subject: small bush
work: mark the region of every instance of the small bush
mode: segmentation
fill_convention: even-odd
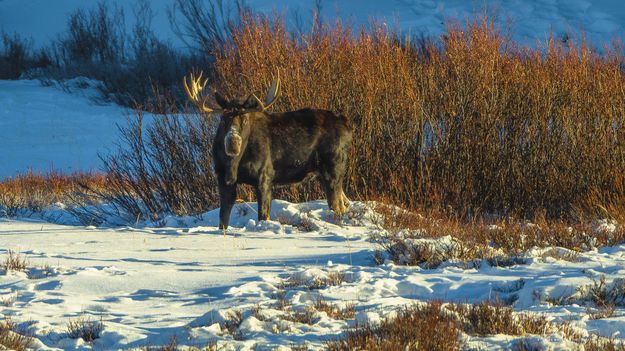
[[[17,300],[19,296],[19,292],[15,292],[13,293],[7,294],[1,297],[0,298],[0,304],[6,307],[9,307],[13,305]]]
[[[104,324],[101,319],[99,321],[93,320],[89,317],[82,316],[75,319],[70,319],[67,324],[67,335],[69,338],[76,339],[80,338],[87,342],[91,342],[99,338],[101,333],[104,329]]]
[[[27,260],[18,254],[11,250],[8,250],[7,255],[4,261],[0,266],[0,267],[5,273],[11,271],[23,271],[26,269],[28,264]]]
[[[24,73],[32,69],[48,67],[51,63],[51,59],[46,49],[41,49],[36,54],[32,48],[32,42],[16,34],[12,36],[4,32],[0,32],[0,79],[20,79]]]
[[[460,336],[461,326],[452,316],[444,311],[441,302],[434,302],[423,306],[419,305],[405,308],[399,311],[397,317],[385,320],[378,326],[367,325],[348,331],[342,338],[326,343],[329,351],[368,350],[424,350],[438,350],[442,351],[451,350],[461,350]]]
[[[459,315],[464,325],[464,330],[471,335],[485,336],[498,334],[513,335],[521,335],[530,334],[543,335],[551,325],[544,316],[519,313],[515,313],[510,306],[504,306],[499,300],[492,302],[484,302],[477,304],[468,305],[460,304],[452,304],[448,308]]]
[[[581,300],[593,302],[597,307],[610,310],[615,306],[625,306],[625,279],[614,279],[612,283],[607,283],[605,276],[602,275],[598,280],[593,279],[592,283],[587,285],[583,285],[578,288],[576,295],[580,296]]]
[[[13,217],[24,212],[36,212],[56,203],[71,204],[87,204],[93,199],[82,197],[85,185],[94,190],[101,190],[108,187],[105,175],[96,173],[77,173],[66,175],[56,172],[51,172],[47,174],[37,174],[30,171],[24,174],[18,174],[0,181],[0,216],[3,209],[6,216]]]
[[[0,346],[9,350],[22,351],[28,350],[31,345],[33,341],[33,338],[18,332],[15,323],[8,319],[0,320]]]
[[[315,324],[318,319],[316,316],[316,312],[314,308],[310,307],[307,307],[302,310],[294,311],[290,311],[286,314],[282,316],[283,319],[288,321],[305,324],[311,325]]]
[[[605,338],[591,335],[584,344],[584,351],[625,351],[625,343],[622,341],[617,341],[611,338]]]
[[[612,231],[593,229],[592,222],[570,222],[560,219],[550,220],[543,216],[538,216],[533,224],[513,217],[502,219],[495,216],[465,220],[453,214],[429,210],[408,211],[397,207],[378,203],[373,209],[379,216],[379,226],[384,232],[374,234],[373,238],[381,247],[375,259],[380,265],[387,258],[397,264],[414,265],[421,265],[428,268],[434,268],[447,261],[456,260],[469,263],[476,260],[487,260],[492,266],[504,266],[524,263],[524,255],[533,247],[554,247],[543,253],[543,257],[552,257],[565,260],[576,260],[578,253],[598,247],[617,245],[625,241],[625,227],[619,225]]]
[[[228,312],[227,317],[223,323],[222,328],[232,335],[236,335],[237,332],[240,325],[243,321],[243,315],[241,310],[236,309]]]
[[[347,303],[344,307],[340,307],[334,304],[329,303],[320,295],[315,301],[313,306],[317,311],[321,312],[325,312],[330,318],[337,319],[350,319],[355,317],[356,311],[356,305],[353,303]]]
[[[187,102],[182,85],[182,77],[192,70],[199,67],[209,68],[209,58],[205,55],[185,53],[175,49],[169,44],[157,38],[152,29],[152,21],[153,14],[148,1],[139,1],[134,9],[135,25],[130,33],[125,29],[126,14],[116,6],[111,7],[105,2],[100,2],[96,8],[87,11],[79,9],[69,15],[66,31],[52,44],[51,49],[54,64],[42,73],[43,81],[56,80],[61,81],[80,76],[84,76],[102,81],[98,87],[102,100],[114,102],[124,106],[134,107],[138,105],[146,109],[152,108],[157,100],[168,98],[176,105],[181,106]]]
[[[330,286],[334,286],[339,285],[345,281],[345,273],[342,271],[329,271],[326,276],[320,277],[315,277],[311,279],[303,279],[298,276],[292,276],[282,283],[282,288],[289,288],[298,287],[307,289],[312,290],[322,289],[326,288]]]
[[[135,118],[130,120],[128,126],[120,127],[122,142],[118,152],[103,159],[108,182],[106,190],[89,189],[94,196],[105,202],[110,203],[134,221],[142,219],[155,220],[168,213],[178,215],[197,214],[218,207],[219,201],[216,179],[212,167],[212,151],[210,143],[215,126],[212,121],[193,116],[176,116],[173,110],[170,115],[164,115],[150,123],[144,123],[143,114],[137,109]]]
[[[204,347],[179,347],[176,335],[172,336],[167,344],[160,346],[147,346],[137,349],[131,349],[134,351],[218,351],[219,349],[214,341],[208,343],[208,345]]]

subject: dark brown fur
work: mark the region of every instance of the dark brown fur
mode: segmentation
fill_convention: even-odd
[[[260,112],[251,100],[237,103],[229,102],[218,96],[217,100],[224,109],[213,145],[214,166],[218,179],[221,206],[220,211],[220,229],[227,229],[231,210],[236,200],[236,184],[248,184],[255,187],[258,201],[258,220],[269,220],[272,186],[299,182],[311,173],[316,173],[327,197],[330,208],[340,215],[346,211],[347,201],[342,188],[346,171],[348,154],[352,138],[352,128],[347,118],[326,110],[306,109],[282,113],[272,113]],[[232,130],[236,131],[237,143],[226,146],[226,136]],[[240,153],[233,157],[226,154],[226,147],[232,148]]]

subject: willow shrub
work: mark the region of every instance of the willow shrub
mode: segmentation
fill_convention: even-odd
[[[470,215],[481,212],[514,214],[529,216],[539,212],[554,216],[621,208],[625,189],[625,77],[621,67],[623,55],[608,49],[599,55],[585,44],[563,43],[554,39],[537,48],[519,47],[489,19],[483,18],[465,24],[453,23],[435,44],[425,42],[413,43],[382,26],[361,32],[337,23],[314,27],[309,33],[295,35],[287,31],[282,18],[245,15],[232,32],[232,38],[215,54],[216,88],[232,97],[265,90],[278,73],[283,83],[283,94],[273,110],[280,111],[310,107],[334,110],[351,117],[356,127],[349,168],[347,191],[353,197],[361,199],[382,198],[408,207],[435,206]],[[282,191],[294,201],[323,196],[314,181]]]

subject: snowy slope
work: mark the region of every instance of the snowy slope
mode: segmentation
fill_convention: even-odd
[[[491,0],[487,1],[467,0],[394,0],[387,1],[371,0],[323,0],[322,5],[322,14],[327,20],[338,16],[345,20],[359,25],[366,24],[372,19],[399,25],[405,32],[439,35],[444,27],[444,21],[448,19],[464,19],[484,11],[485,5],[490,13],[496,12],[503,26],[511,20],[515,39],[534,45],[536,38],[543,39],[552,31],[558,36],[566,32],[579,33],[582,29],[586,34],[588,39],[595,43],[608,42],[625,34],[625,2],[617,0]],[[67,14],[80,7],[87,8],[96,6],[97,1],[67,0],[1,0],[0,5],[0,27],[9,32],[14,32],[33,37],[37,45],[42,45],[54,38],[65,28]],[[254,9],[266,12],[277,11],[291,17],[296,12],[300,14],[304,20],[309,20],[314,0],[248,0],[244,1]],[[166,9],[171,6],[173,0],[155,0],[150,2],[155,14],[153,22],[156,33],[163,38],[170,40],[176,45],[182,45],[169,28]],[[106,2],[119,4],[126,14],[128,27],[132,26],[132,10],[136,1],[116,0],[106,0]],[[223,1],[231,5],[233,1]]]
[[[76,79],[67,83],[73,93],[66,92],[56,87],[44,87],[37,81],[0,81],[0,179],[30,170],[45,172],[57,170],[66,172],[96,170],[100,167],[99,153],[106,154],[108,149],[113,149],[119,139],[116,124],[124,124],[132,111],[115,105],[98,105],[89,98],[97,94],[89,84],[95,84],[87,80]]]
[[[59,225],[31,220],[0,219],[0,259],[10,249],[18,252],[30,262],[26,271],[0,274],[0,298],[10,303],[0,306],[0,315],[8,316],[36,335],[36,346],[43,350],[79,350],[122,349],[165,343],[175,334],[180,345],[203,345],[214,340],[222,349],[265,350],[306,342],[311,348],[321,349],[325,340],[335,337],[358,321],[375,323],[405,304],[438,299],[455,302],[476,302],[497,297],[514,303],[515,310],[543,314],[555,322],[569,321],[582,335],[592,333],[622,339],[625,334],[625,312],[619,307],[612,318],[590,320],[587,307],[576,301],[559,306],[546,302],[574,296],[577,287],[591,283],[603,275],[610,282],[625,275],[625,245],[583,253],[572,260],[562,260],[544,255],[545,250],[534,250],[525,263],[508,267],[493,267],[484,261],[477,266],[451,262],[435,269],[399,266],[390,263],[378,266],[372,262],[372,250],[377,247],[368,240],[371,234],[379,231],[370,221],[372,213],[359,204],[353,204],[350,214],[338,226],[322,201],[299,204],[273,201],[272,217],[287,223],[255,222],[254,204],[237,204],[233,212],[234,227],[227,238],[217,229],[217,210],[196,218],[169,218],[163,227],[131,227],[101,228]],[[286,321],[285,312],[278,309],[277,293],[285,290],[284,299],[293,311],[302,311],[321,296],[336,305],[356,304],[356,317],[337,321],[320,312],[315,314],[311,325]],[[92,344],[66,337],[66,322],[80,316],[104,322],[103,336]],[[497,335],[489,337],[468,337],[468,346],[483,350],[511,349],[518,338]],[[539,350],[568,350],[571,346],[559,334],[534,340]],[[309,290],[298,285],[321,280],[333,274],[344,274],[344,282]],[[233,335],[222,328],[229,312],[240,310],[244,319]],[[259,320],[252,310],[259,306],[264,320]],[[312,231],[302,231],[302,219],[307,221]],[[449,238],[441,238],[441,244],[448,244]]]

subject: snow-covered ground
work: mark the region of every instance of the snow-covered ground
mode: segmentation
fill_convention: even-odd
[[[0,272],[0,320],[7,315],[36,336],[35,348],[44,350],[67,349],[121,349],[167,343],[174,334],[180,344],[200,346],[215,341],[226,349],[268,349],[306,342],[317,348],[358,322],[375,322],[405,304],[436,299],[459,302],[477,302],[497,297],[513,302],[515,310],[544,314],[556,322],[570,321],[580,331],[621,339],[625,338],[625,309],[618,307],[611,318],[591,319],[577,289],[604,276],[609,283],[625,275],[625,244],[574,255],[557,248],[561,254],[544,254],[548,249],[534,249],[523,264],[495,268],[486,262],[470,267],[460,263],[446,263],[437,269],[373,264],[373,251],[378,247],[369,238],[381,232],[370,220],[372,213],[361,204],[353,204],[350,216],[337,223],[323,201],[298,204],[274,201],[271,217],[281,222],[255,222],[255,204],[237,204],[233,213],[231,233],[225,238],[217,228],[217,211],[186,218],[170,217],[161,222],[93,227],[78,225],[58,206],[30,218],[0,219],[0,264],[11,249],[29,260],[26,271]],[[100,165],[97,155],[115,147],[118,137],[115,123],[124,123],[129,110],[113,105],[99,105],[93,102],[93,82],[79,80],[68,82],[72,94],[57,87],[44,87],[37,81],[0,81],[0,179],[31,169],[38,171],[60,170],[68,172],[97,169]],[[605,42],[624,34],[625,2],[606,0],[509,0],[487,1],[489,9],[495,8],[503,24],[510,16],[516,40],[532,43],[546,36],[552,28],[555,34],[584,29],[592,42]],[[462,18],[483,10],[483,1],[394,0],[390,1],[322,0],[324,17],[331,18],[336,14],[359,25],[373,18],[395,24],[412,33],[440,34],[445,19]],[[67,13],[81,6],[94,6],[95,1],[69,0],[0,0],[0,29],[32,37],[41,46],[64,30]],[[292,311],[302,311],[320,297],[339,305],[356,304],[356,317],[337,321],[322,313],[315,314],[311,325],[287,321],[287,312],[277,309],[281,290]],[[104,332],[92,345],[66,336],[66,324],[80,317],[104,322]],[[248,0],[257,10],[310,13],[313,1],[276,0],[272,1]],[[509,349],[514,342],[508,335],[482,338],[470,337],[467,345],[482,350]],[[156,12],[155,27],[157,34],[176,42],[168,26],[164,9],[172,0],[151,1]],[[243,321],[233,334],[222,329],[226,318],[236,309],[242,312]],[[545,349],[569,349],[557,334],[537,341]],[[326,277],[345,277],[339,284],[323,286]],[[133,2],[116,0],[130,15]],[[322,285],[317,289],[307,289],[301,285]],[[555,301],[564,301],[563,305],[551,305]],[[252,313],[256,305],[261,314]]]
[[[97,94],[93,85],[98,83],[85,79],[78,78],[65,83],[65,90],[54,86],[42,86],[40,82],[35,80],[8,81],[0,79],[0,179],[30,170],[37,172],[61,171],[69,173],[79,171],[96,171],[101,165],[98,154],[106,155],[110,150],[114,150],[115,144],[119,139],[117,124],[125,124],[132,111],[113,104],[99,105],[92,100]]]
[[[620,339],[625,335],[625,310],[618,308],[612,318],[591,320],[587,308],[574,298],[578,288],[605,276],[608,282],[625,275],[625,245],[586,252],[572,258],[566,255],[545,255],[542,249],[534,250],[524,264],[507,267],[494,267],[485,262],[470,267],[457,263],[448,263],[434,269],[373,263],[374,245],[369,236],[381,230],[372,224],[373,213],[360,203],[354,203],[348,216],[337,222],[322,201],[294,204],[277,200],[273,202],[271,217],[280,221],[255,223],[255,204],[237,204],[233,212],[233,227],[226,238],[217,228],[217,210],[195,218],[169,218],[155,228],[146,223],[131,227],[96,227],[69,226],[33,220],[0,219],[0,253],[18,252],[28,260],[28,270],[0,275],[0,298],[8,303],[0,304],[0,315],[9,316],[36,336],[36,347],[43,350],[68,349],[120,349],[166,343],[175,334],[180,345],[203,345],[213,341],[225,349],[270,350],[276,347],[306,343],[312,348],[323,348],[323,341],[336,337],[357,322],[375,323],[404,304],[437,299],[458,302],[476,302],[496,298],[513,302],[515,310],[543,314],[555,322],[569,321],[583,333],[592,333]],[[290,311],[301,311],[310,306],[320,297],[339,306],[356,304],[356,316],[345,320],[336,320],[321,312],[314,314],[311,325],[286,320],[288,312],[277,309],[281,289]],[[104,332],[92,345],[66,336],[66,324],[74,318],[84,318],[104,323]],[[468,346],[482,350],[510,349],[515,341],[512,337],[500,335],[482,338],[468,337]],[[533,340],[544,349],[565,350],[571,347],[559,334]],[[224,322],[236,310],[242,311],[242,322],[232,333],[224,330]],[[329,276],[344,276],[343,281],[336,284],[317,284]],[[567,304],[555,306],[546,301],[567,300]],[[307,289],[303,285],[322,285],[317,289]]]

